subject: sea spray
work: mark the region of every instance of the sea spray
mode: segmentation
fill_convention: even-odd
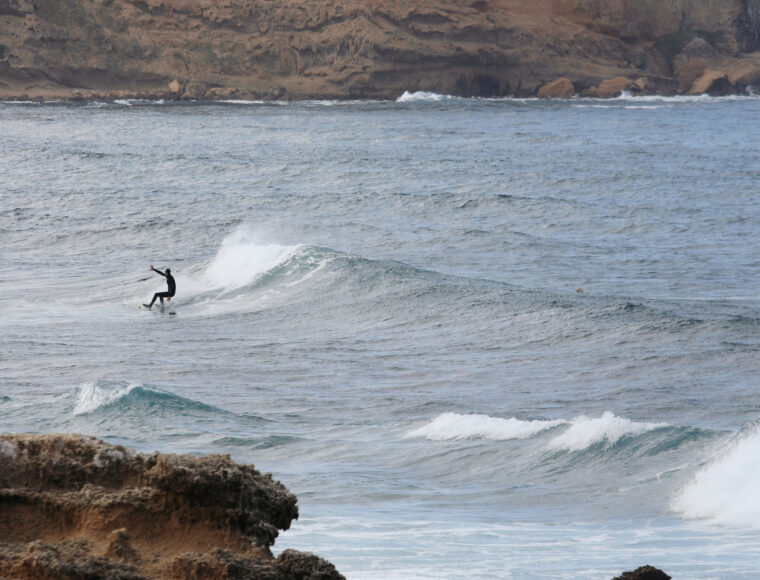
[[[250,284],[258,277],[285,260],[297,250],[299,246],[287,246],[263,243],[260,238],[252,228],[244,225],[239,227],[224,239],[216,255],[207,267],[203,277],[208,289],[216,289],[233,290]]]
[[[757,492],[760,475],[760,428],[756,427],[737,441],[734,446],[726,452],[724,448],[719,449],[722,456],[698,472],[692,481],[683,488],[672,501],[671,508],[676,512],[689,519],[703,519],[718,525],[741,528],[760,528],[760,496]]]

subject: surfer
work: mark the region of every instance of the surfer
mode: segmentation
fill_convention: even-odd
[[[165,297],[169,302],[175,294],[176,290],[176,284],[169,268],[162,272],[151,265],[149,269],[166,278],[167,286],[167,292],[158,292],[154,294],[153,298],[149,304],[143,304],[146,308],[150,309],[158,297],[161,305],[163,308],[164,302]]]

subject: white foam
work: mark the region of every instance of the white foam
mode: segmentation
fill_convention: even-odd
[[[199,280],[187,280],[188,284],[187,290],[199,292],[214,290],[224,290],[228,291],[243,287],[253,282],[262,275],[290,257],[298,250],[299,246],[287,246],[262,242],[258,234],[251,227],[243,225],[239,227],[224,239],[216,255],[206,268]]]
[[[435,102],[452,99],[455,98],[449,95],[444,95],[431,92],[421,91],[411,93],[406,91],[395,101],[399,103],[416,102],[426,101]]]
[[[738,441],[726,454],[707,467],[698,472],[694,479],[680,491],[671,503],[671,509],[689,519],[704,519],[712,523],[729,527],[749,528],[756,529],[760,528],[760,496],[757,492],[760,479],[760,427]]]
[[[79,415],[91,413],[100,407],[111,403],[131,393],[138,385],[134,384],[124,386],[114,385],[98,385],[94,383],[86,383],[81,385],[77,402],[74,409],[74,415]]]
[[[600,443],[612,445],[625,436],[641,434],[667,425],[660,423],[635,422],[628,419],[616,416],[612,412],[606,411],[598,418],[590,418],[582,415],[574,419],[567,430],[550,441],[549,449],[562,449],[572,451],[579,451]]]
[[[559,420],[521,420],[514,418],[498,418],[480,414],[469,414],[465,415],[449,412],[440,415],[427,424],[408,432],[404,437],[408,438],[421,437],[431,440],[452,440],[472,438],[482,438],[496,440],[523,439],[531,437],[543,431],[564,423]]]
[[[690,103],[747,100],[754,96],[750,94],[740,95],[735,94],[722,96],[713,96],[708,94],[686,95],[675,95],[671,96],[659,95],[635,95],[628,91],[623,91],[615,100],[642,102],[675,103]]]

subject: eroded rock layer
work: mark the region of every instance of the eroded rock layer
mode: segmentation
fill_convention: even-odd
[[[313,555],[286,550],[275,559],[269,550],[280,530],[286,530],[298,515],[296,497],[268,474],[261,474],[250,465],[235,464],[228,456],[212,455],[201,457],[155,453],[143,454],[80,435],[0,435],[0,577],[37,579],[110,578],[188,578],[337,579],[342,577],[331,564]]]
[[[547,83],[567,78],[576,94],[596,95],[603,80],[625,78],[624,89],[647,93],[741,92],[760,79],[760,0],[457,0],[327,0],[318,3],[293,0],[0,0],[0,98],[36,98],[149,97],[203,99],[226,98],[395,98],[405,91],[428,91],[469,96],[534,95]]]

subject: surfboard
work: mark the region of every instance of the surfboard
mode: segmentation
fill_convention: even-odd
[[[143,304],[136,306],[136,309],[140,311],[147,311],[154,312],[160,314],[166,314],[174,317],[177,313],[171,310],[167,311],[165,306],[156,305],[152,308],[148,308],[146,304]]]

